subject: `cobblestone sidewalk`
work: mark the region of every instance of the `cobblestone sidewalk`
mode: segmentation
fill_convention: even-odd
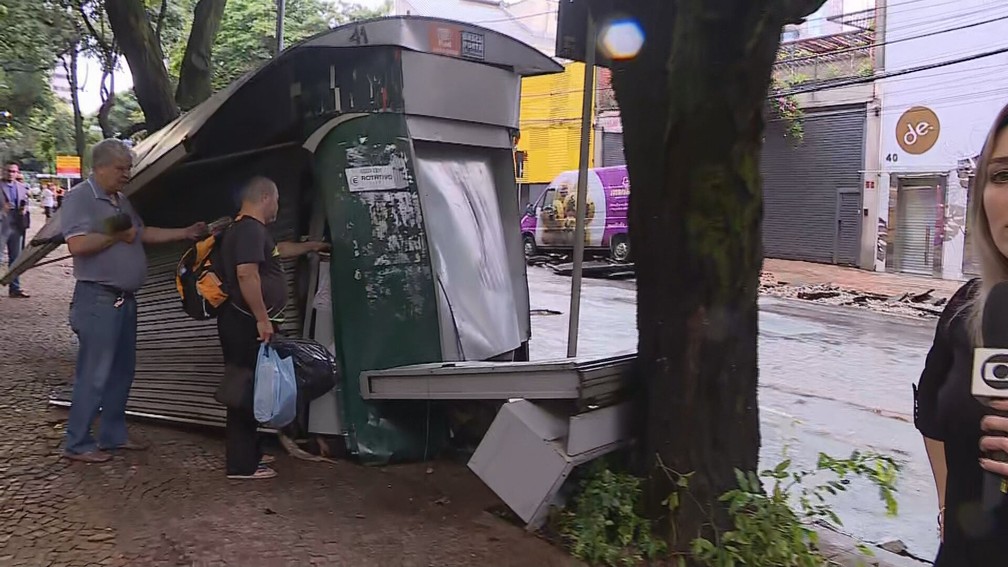
[[[499,502],[463,464],[448,462],[420,465],[366,468],[345,461],[335,465],[294,460],[277,449],[279,478],[266,481],[228,481],[223,473],[221,432],[131,422],[131,435],[153,445],[149,452],[124,454],[101,466],[70,463],[59,458],[66,412],[46,405],[51,389],[66,384],[72,370],[74,343],[66,321],[72,278],[69,261],[30,270],[22,279],[33,298],[21,301],[0,296],[0,342],[5,350],[0,365],[0,566],[220,566],[265,567],[323,565],[342,566],[556,566],[577,564],[559,550],[484,511]]]
[[[153,444],[149,452],[121,455],[105,465],[84,465],[59,459],[66,412],[46,405],[50,390],[66,384],[73,367],[74,343],[65,318],[73,279],[68,260],[36,269],[23,276],[23,285],[34,297],[23,301],[0,297],[0,340],[5,352],[0,364],[0,566],[295,566],[314,565],[353,566],[557,566],[578,564],[556,548],[485,512],[498,501],[462,464],[447,462],[371,469],[345,462],[335,465],[302,462],[280,455],[275,466],[281,475],[272,481],[231,482],[222,473],[223,445],[220,432],[133,422],[130,426],[133,437]]]

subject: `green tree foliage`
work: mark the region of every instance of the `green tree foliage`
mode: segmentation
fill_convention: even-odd
[[[276,11],[274,2],[259,0],[228,0],[213,54],[214,64],[213,85],[215,91],[221,89],[246,73],[259,67],[274,56],[276,41]],[[339,2],[333,3],[322,0],[288,0],[286,4],[284,38],[287,46],[335,26],[352,21],[377,17],[388,14],[391,8],[389,4],[372,10],[356,4]],[[171,56],[173,73],[177,73],[184,45],[174,51]]]
[[[144,119],[142,111],[132,90],[127,90],[116,94],[115,104],[109,114],[109,121],[114,133],[118,136],[126,132],[134,125],[143,122]]]
[[[11,113],[0,121],[0,157],[43,161],[53,148],[61,150],[73,147],[73,120],[71,114],[67,124],[60,123],[70,112],[51,92],[50,81],[52,71],[59,57],[66,52],[74,37],[72,16],[61,1],[42,0],[37,2],[17,2],[5,3],[0,10],[0,112]],[[67,127],[71,136],[66,136]]]

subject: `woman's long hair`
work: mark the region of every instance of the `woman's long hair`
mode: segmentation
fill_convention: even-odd
[[[972,234],[972,244],[980,259],[980,269],[981,279],[979,289],[965,306],[972,342],[977,346],[982,346],[982,315],[989,292],[999,282],[1008,281],[1008,259],[996,246],[988,220],[984,203],[984,193],[989,181],[989,165],[997,137],[1008,125],[1008,106],[1005,106],[998,115],[983,147],[973,182],[970,198],[967,225],[968,229]]]

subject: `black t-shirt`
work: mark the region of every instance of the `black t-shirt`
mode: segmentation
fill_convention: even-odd
[[[980,456],[979,441],[981,436],[980,421],[989,411],[971,395],[973,351],[965,308],[979,288],[980,280],[975,278],[966,284],[950,299],[937,324],[934,342],[927,356],[924,369],[914,393],[914,423],[925,437],[944,442],[947,471],[945,502],[945,535],[941,561],[936,562],[936,567],[948,565],[968,565],[972,567],[988,567],[1003,566],[1008,556],[1008,510],[1002,509],[990,515],[983,512],[981,504],[983,472],[978,462]]]
[[[283,311],[288,299],[287,284],[277,245],[264,224],[251,217],[243,217],[232,225],[224,234],[220,250],[222,269],[222,275],[231,299],[235,306],[249,314],[249,308],[241,293],[237,276],[237,266],[244,264],[258,264],[264,302],[270,316],[275,317]]]

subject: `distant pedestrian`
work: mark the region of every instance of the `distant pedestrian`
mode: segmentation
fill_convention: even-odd
[[[77,281],[70,307],[70,324],[79,342],[70,412],[66,430],[65,458],[94,464],[110,460],[112,450],[142,450],[147,447],[129,440],[125,420],[125,409],[135,370],[137,310],[135,295],[146,279],[147,263],[144,246],[199,238],[207,231],[204,222],[178,229],[147,227],[121,191],[130,178],[133,157],[128,147],[119,140],[107,139],[92,147],[92,175],[68,191],[60,221],[62,233],[73,258],[74,274]],[[100,435],[97,444],[91,433],[91,426],[101,409]]]
[[[41,202],[46,219],[50,219],[55,209],[55,195],[49,183],[45,183],[42,187],[41,194]]]
[[[14,264],[24,246],[29,222],[28,209],[28,190],[25,184],[17,180],[21,176],[19,165],[15,162],[10,162],[4,167],[0,189],[4,194],[4,203],[2,207],[6,218],[4,223],[2,247],[6,249],[8,268]],[[15,278],[9,285],[9,295],[13,298],[28,298],[29,296],[21,287],[19,278]]]
[[[220,246],[222,278],[231,297],[217,316],[217,326],[225,364],[225,372],[235,371],[249,375],[255,371],[259,344],[270,341],[276,332],[288,299],[287,283],[280,260],[329,249],[329,245],[321,242],[275,242],[266,226],[276,220],[279,207],[278,189],[273,181],[264,177],[255,177],[246,184],[241,193],[241,207],[235,223],[224,232]],[[262,479],[276,477],[276,472],[265,465],[257,431],[258,424],[250,407],[228,407],[226,427],[226,475],[232,479]]]
[[[56,205],[55,207],[57,211],[62,205],[66,191],[62,185],[62,181],[56,185],[55,193]]]

